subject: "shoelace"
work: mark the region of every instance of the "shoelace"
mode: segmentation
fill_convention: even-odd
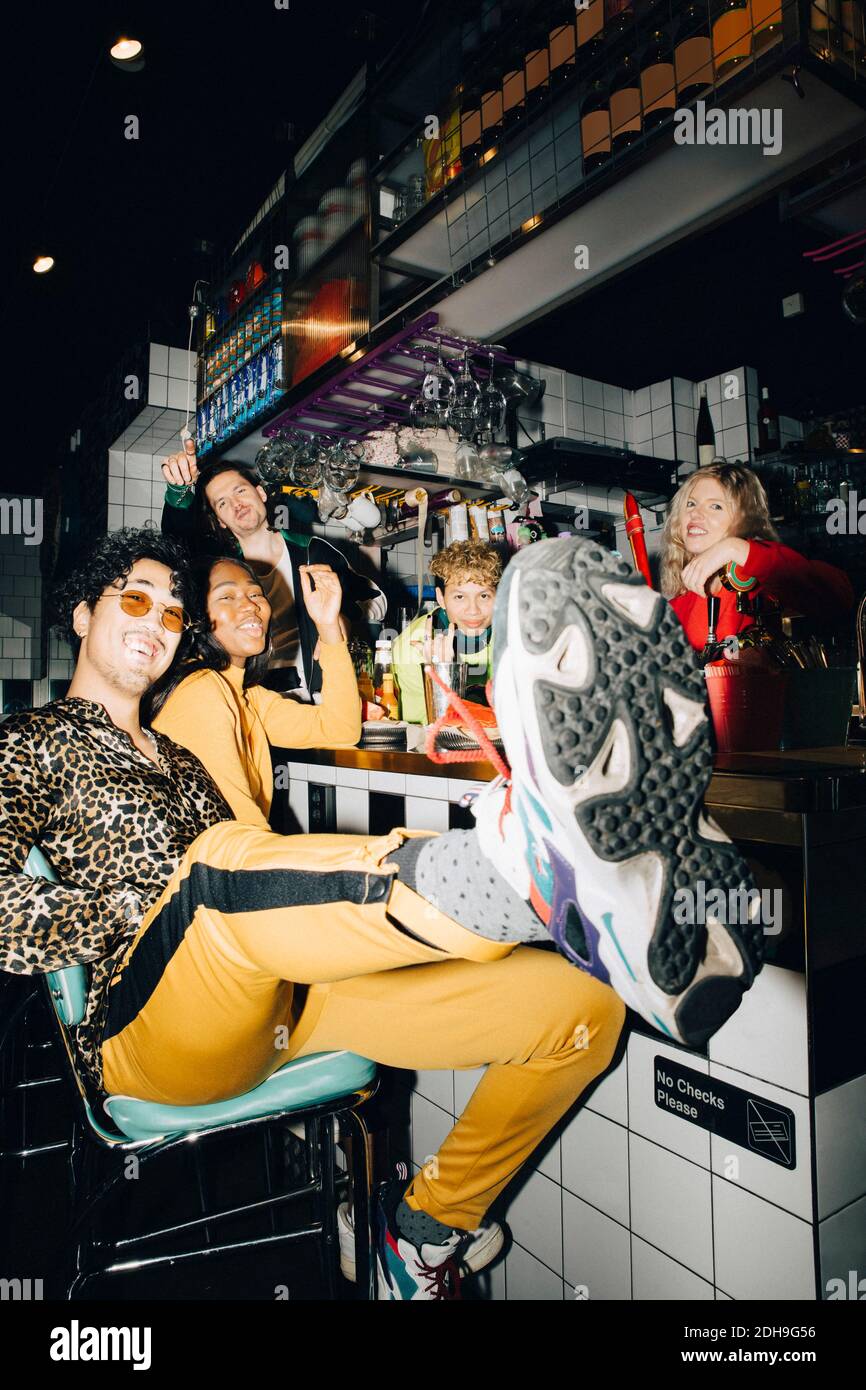
[[[448,1300],[461,1299],[461,1280],[458,1266],[452,1258],[436,1266],[428,1265],[418,1257],[419,1268],[415,1277],[427,1279],[426,1293],[436,1300]]]
[[[443,714],[428,728],[425,747],[426,756],[435,763],[444,764],[477,761],[477,753],[473,750],[437,750],[436,740],[446,721],[452,708],[468,728],[479,745],[480,751],[505,781],[509,782],[511,775],[509,767],[484,730],[480,722],[471,712],[464,701],[443,681],[434,668],[428,667],[429,674],[447,697],[448,704]],[[491,692],[493,687],[488,681],[487,696],[492,708]]]

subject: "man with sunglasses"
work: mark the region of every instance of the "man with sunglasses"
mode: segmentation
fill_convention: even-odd
[[[550,1129],[611,1062],[626,1014],[621,995],[671,1037],[698,1046],[726,1020],[761,966],[760,926],[733,928],[703,956],[700,930],[677,925],[663,889],[688,854],[714,882],[750,890],[750,875],[728,840],[698,813],[712,764],[700,673],[683,674],[681,628],[663,600],[597,547],[578,540],[543,542],[518,556],[506,573],[495,611],[493,695],[502,739],[514,765],[479,794],[473,831],[283,836],[238,823],[199,760],[139,721],[139,697],[170,666],[179,645],[187,587],[186,559],[175,542],[151,532],[108,535],[57,596],[78,661],[67,698],[9,717],[0,728],[0,969],[29,975],[79,963],[92,967],[85,1018],[73,1035],[79,1063],[98,1087],[167,1104],[199,1104],[244,1094],[289,1060],[343,1048],[396,1068],[487,1068],[462,1116],[413,1181],[387,1184],[378,1197],[378,1266],[381,1297],[418,1301],[458,1296],[460,1270],[484,1268],[502,1248],[502,1228],[485,1213]],[[649,762],[670,784],[671,835],[659,836],[639,788]],[[641,690],[634,719],[628,710],[630,663],[602,663],[601,642],[619,652],[641,647]],[[39,844],[60,881],[29,878],[23,867],[31,846]],[[679,986],[658,983],[654,947],[680,976]],[[562,736],[565,710],[586,743]],[[562,955],[529,948],[553,938]],[[661,720],[664,699],[674,702],[675,720]],[[644,719],[651,691],[655,718]]]
[[[303,602],[299,573],[302,565],[325,564],[333,568],[340,578],[344,601],[343,624],[347,633],[353,619],[382,623],[387,609],[387,597],[373,581],[358,574],[336,547],[324,538],[276,528],[268,495],[251,468],[225,460],[199,472],[193,439],[185,440],[184,452],[167,457],[161,467],[167,486],[161,529],[167,534],[180,536],[192,544],[212,544],[222,554],[230,537],[244,557],[255,568],[272,609],[271,628],[272,654],[265,683],[272,689],[295,692],[296,698],[309,698],[321,691],[322,673],[315,656],[318,635]]]

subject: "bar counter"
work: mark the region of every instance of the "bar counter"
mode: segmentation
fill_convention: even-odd
[[[860,1023],[866,980],[866,748],[718,755],[705,806],[746,855],[773,914],[763,970],[731,1020],[700,1050],[684,1048],[662,1037],[631,1012],[614,1066],[531,1161],[505,1207],[515,1245],[490,1277],[490,1296],[527,1298],[807,1300],[852,1297],[850,1271],[866,1269],[866,1040]],[[435,765],[424,754],[358,750],[275,754],[298,829],[383,833],[398,825],[435,830],[472,826],[471,813],[459,800],[495,775],[487,762]],[[394,1136],[394,1150],[418,1167],[436,1150],[482,1075],[477,1071],[397,1073],[397,1093],[406,1098],[404,1130]],[[689,1098],[703,1089],[715,1097],[707,1105]]]

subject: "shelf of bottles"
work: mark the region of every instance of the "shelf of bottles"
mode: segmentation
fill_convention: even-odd
[[[579,105],[584,177],[591,174],[701,96],[707,98],[738,73],[756,65],[787,36],[796,36],[803,16],[802,0],[578,0],[549,0],[530,6],[523,0],[484,0],[480,15],[462,31],[456,80],[434,118],[422,115],[401,144],[375,169],[381,230],[385,236],[400,229],[460,177],[485,168],[517,134],[565,94]],[[862,6],[859,0],[816,0],[810,11],[814,33],[835,35],[823,47],[840,53],[862,49]],[[839,6],[839,23],[826,8]]]
[[[283,289],[280,274],[267,278],[257,262],[251,275],[236,283],[245,288],[242,295],[237,288],[229,298],[230,313],[223,312],[223,321],[218,325],[216,311],[208,310],[205,328],[205,339],[200,358],[196,437],[199,456],[204,454],[268,411],[269,407],[284,394],[283,367]]]

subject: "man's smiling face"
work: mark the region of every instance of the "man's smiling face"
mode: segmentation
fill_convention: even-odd
[[[73,617],[76,630],[82,638],[77,668],[84,673],[91,672],[119,693],[140,696],[167,670],[175,656],[182,633],[169,631],[162,625],[161,614],[167,608],[181,608],[181,600],[171,586],[171,571],[166,565],[151,559],[140,559],[134,563],[127,577],[106,588],[92,610],[83,602],[76,606]],[[123,610],[118,596],[125,590],[131,590],[148,596],[153,602],[148,613],[132,616]]]

